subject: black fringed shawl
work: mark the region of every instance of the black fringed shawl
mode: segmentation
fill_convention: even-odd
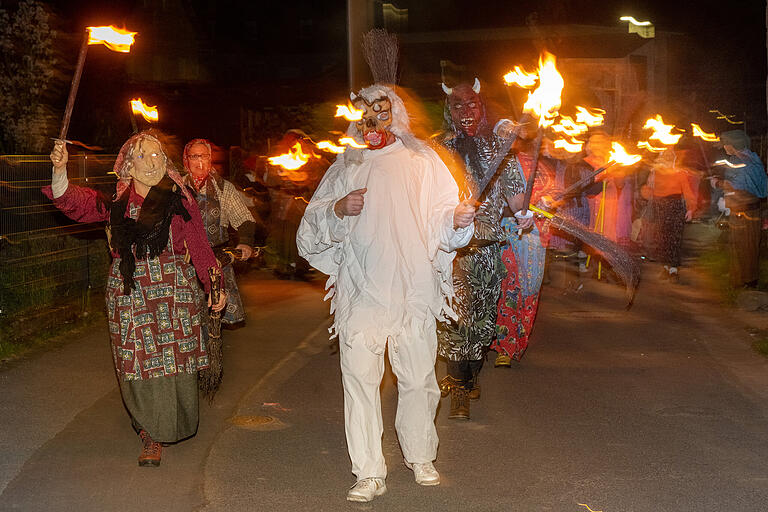
[[[126,215],[126,211],[130,194],[130,186],[111,206],[110,217],[111,245],[121,258],[119,267],[123,280],[124,294],[130,294],[134,288],[135,256],[153,258],[159,256],[168,244],[171,222],[174,215],[181,215],[186,222],[192,218],[182,202],[183,196],[172,179],[166,175],[157,185],[151,187],[143,203],[137,221]]]

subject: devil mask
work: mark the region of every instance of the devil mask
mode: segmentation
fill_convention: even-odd
[[[483,102],[480,96],[480,84],[477,78],[475,78],[474,84],[462,83],[450,88],[443,84],[442,87],[447,96],[447,103],[451,118],[454,125],[468,136],[473,137],[477,135],[485,121],[485,110]]]
[[[350,97],[356,109],[363,111],[362,119],[355,123],[369,149],[379,149],[395,141],[395,136],[391,133],[390,128],[392,124],[392,105],[390,100],[387,96],[382,96],[372,100],[370,103],[364,98],[353,93]]]

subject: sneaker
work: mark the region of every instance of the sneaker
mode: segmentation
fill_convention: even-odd
[[[139,433],[143,444],[141,453],[138,459],[138,466],[151,466],[156,467],[160,465],[162,453],[162,447],[161,443],[153,441],[148,432],[142,429]]]
[[[405,461],[405,466],[412,470],[413,470],[416,483],[423,486],[435,486],[440,484],[440,477],[432,462],[422,463],[414,463],[412,464]]]
[[[383,495],[387,490],[384,478],[365,478],[360,480],[359,480],[348,490],[346,499],[349,501],[358,502],[368,502],[373,501],[374,497]]]

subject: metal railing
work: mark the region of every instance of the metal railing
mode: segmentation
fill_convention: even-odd
[[[41,188],[50,183],[52,169],[48,155],[0,155],[0,326],[21,312],[33,309],[44,309],[54,304],[80,302],[80,308],[87,308],[91,289],[104,287],[110,261],[103,226],[99,224],[79,224],[60,213],[42,193]],[[111,172],[116,155],[69,155],[68,176],[71,183],[99,189],[112,195],[116,179]]]

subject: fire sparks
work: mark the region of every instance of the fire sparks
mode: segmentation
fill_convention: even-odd
[[[537,74],[525,72],[520,66],[515,66],[514,70],[507,73],[503,78],[507,86],[514,84],[526,89],[529,89],[534,87],[538,78]]]
[[[628,154],[622,145],[617,142],[612,142],[612,149],[609,155],[609,160],[625,166],[629,166],[638,162],[643,158],[639,155],[632,155]]]
[[[304,153],[302,149],[301,145],[298,141],[293,147],[289,149],[289,153],[282,154],[278,156],[268,158],[268,161],[273,165],[279,166],[287,170],[293,171],[298,169],[305,165],[313,155]]]
[[[159,114],[156,106],[149,106],[145,105],[142,99],[139,98],[130,100],[132,112],[135,114],[141,114],[144,119],[149,122],[157,122],[159,119]]]
[[[570,141],[565,139],[559,139],[554,141],[553,146],[558,149],[561,149],[567,152],[572,153],[577,153],[581,151],[583,147],[584,143],[583,141],[572,139]]]
[[[336,105],[337,109],[334,117],[343,117],[349,121],[357,121],[361,120],[364,113],[364,111],[355,109],[352,105]]]
[[[130,52],[131,45],[134,43],[134,38],[137,32],[133,32],[123,29],[119,29],[112,26],[101,26],[99,27],[86,27],[89,33],[88,42],[89,45],[103,44],[113,51],[125,53]]]
[[[723,165],[732,168],[741,168],[746,166],[746,164],[735,164],[727,160],[723,159],[717,161],[713,164],[718,166]]]
[[[584,124],[590,127],[594,127],[602,125],[604,122],[604,115],[607,111],[597,108],[590,109],[580,106],[576,106],[577,113],[576,116],[576,122]]]
[[[561,95],[564,84],[563,76],[557,71],[555,56],[550,53],[545,52],[539,60],[539,67],[538,71],[539,81],[539,86],[533,91],[529,93],[529,97],[524,106],[523,110],[527,112],[533,112],[539,119],[539,127],[546,127],[553,124],[561,104]]]
[[[316,147],[321,150],[330,152],[336,154],[340,154],[345,151],[345,147],[338,146],[329,141],[321,141],[316,144]]]
[[[657,114],[654,118],[649,118],[644,125],[644,129],[653,129],[653,134],[648,139],[649,141],[656,140],[667,145],[673,145],[677,144],[683,133],[677,134],[673,134],[672,131],[676,126],[665,124],[661,116]]]
[[[708,133],[704,132],[698,124],[691,123],[692,130],[694,136],[699,137],[705,141],[712,142],[717,142],[721,139],[713,133]]]
[[[351,137],[344,137],[339,139],[339,143],[345,145],[351,146],[351,147],[359,149],[363,149],[368,147],[367,145],[358,143],[356,140]]]

